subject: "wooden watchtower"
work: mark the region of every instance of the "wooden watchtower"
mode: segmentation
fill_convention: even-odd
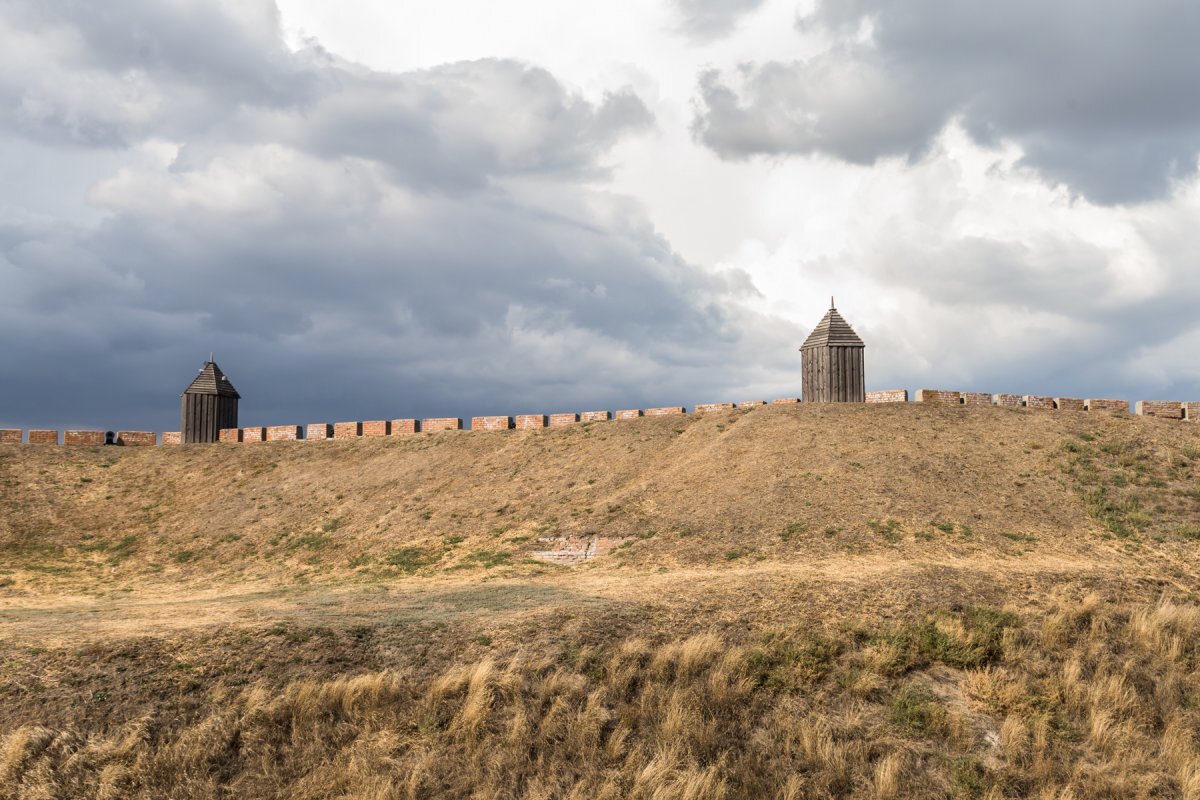
[[[183,443],[210,443],[218,441],[220,429],[238,427],[238,404],[240,396],[232,384],[213,360],[209,360],[182,395],[182,409],[181,430]]]
[[[803,402],[865,402],[864,343],[836,309],[831,299],[831,307],[801,347],[803,394]]]

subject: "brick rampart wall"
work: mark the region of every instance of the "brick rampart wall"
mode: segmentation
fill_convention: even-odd
[[[66,446],[93,446],[98,445],[103,446],[105,443],[105,431],[79,430],[66,430],[63,434],[63,444]]]
[[[334,439],[347,439],[361,437],[362,427],[361,423],[357,421],[351,421],[349,422],[342,422],[334,423],[333,427],[334,431]]]
[[[362,436],[367,437],[384,437],[390,435],[390,421],[377,420],[365,421],[361,423],[362,427]]]
[[[961,392],[943,390],[921,389],[916,391],[916,401],[922,403],[930,403],[944,405],[962,405],[962,396]]]
[[[218,433],[221,442],[247,442],[343,439],[411,435],[416,433],[463,429],[462,418],[430,418],[340,422],[335,424],[315,423],[304,427],[296,425],[223,429]],[[922,403],[957,406],[988,406],[1091,412],[1130,412],[1130,403],[1124,400],[1093,398],[1078,398],[922,389],[915,392],[915,400]],[[687,414],[687,409],[679,405],[644,409],[533,414],[515,416],[484,416],[471,418],[471,429],[478,431],[530,430],[612,420],[628,420],[646,416],[674,416]],[[1158,401],[1137,401],[1134,413],[1143,416],[1200,422],[1200,402]],[[107,433],[100,431],[67,430],[61,442],[65,445],[105,445]],[[115,444],[130,446],[154,446],[160,439],[153,431],[122,431],[115,435]],[[767,401],[750,401],[696,404],[694,414],[740,409],[749,410],[768,405]],[[866,403],[907,403],[909,398],[908,390],[880,390],[866,393]],[[58,445],[59,433],[54,430],[29,430],[27,440],[29,444]],[[0,444],[21,444],[24,431],[18,429],[0,429]],[[181,445],[181,434],[177,431],[161,433],[161,445]],[[798,398],[782,398],[770,401],[770,405],[799,404]]]
[[[421,421],[422,432],[434,432],[450,430],[461,430],[463,427],[462,418],[428,418]]]
[[[514,427],[514,422],[512,418],[507,416],[490,416],[488,417],[473,417],[471,423],[471,430],[476,431],[489,431],[508,430]]]
[[[132,447],[157,446],[157,438],[155,433],[143,431],[120,431],[117,435],[117,441],[119,445]]]
[[[285,426],[271,426],[266,429],[266,437],[267,441],[294,441],[299,439],[301,435],[301,430],[300,426],[290,425]]]
[[[1142,416],[1175,419],[1184,419],[1183,403],[1178,401],[1137,401],[1135,414]]]

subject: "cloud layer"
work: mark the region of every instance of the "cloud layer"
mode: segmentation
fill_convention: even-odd
[[[1149,0],[1135,3],[1031,2],[992,3],[985,0],[916,0],[900,4],[879,0],[821,1],[812,13],[798,19],[801,30],[828,38],[830,45],[814,57],[790,62],[746,63],[734,72],[706,71],[700,81],[702,106],[694,124],[697,137],[723,157],[822,153],[858,164],[922,153],[949,122],[956,119],[983,145],[1012,140],[1023,149],[1023,163],[1100,203],[1133,202],[1166,196],[1174,183],[1195,176],[1200,142],[1200,100],[1193,88],[1194,76],[1200,73],[1200,48],[1195,47],[1194,32],[1200,29],[1200,6],[1183,0]]]

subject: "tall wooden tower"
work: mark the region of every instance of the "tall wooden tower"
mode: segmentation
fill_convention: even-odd
[[[802,364],[803,402],[865,402],[864,343],[835,308],[831,299],[831,307],[801,347]]]
[[[238,404],[240,396],[229,380],[213,360],[208,360],[182,396],[182,411],[181,430],[183,443],[209,443],[218,441],[221,428],[238,428]]]

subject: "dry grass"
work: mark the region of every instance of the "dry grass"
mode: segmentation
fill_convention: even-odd
[[[776,679],[807,658],[786,632],[740,645],[711,632],[653,646],[638,638],[614,642],[586,654],[529,652],[453,666],[427,679],[391,670],[317,680],[297,680],[276,689],[255,685],[221,696],[190,722],[142,717],[102,733],[27,725],[12,731],[0,742],[0,798],[166,797],[589,798],[852,797],[1198,797],[1200,658],[1196,636],[1179,646],[1173,636],[1196,624],[1195,609],[1165,601],[1151,606],[1125,606],[1089,599],[1055,609],[1076,622],[1055,647],[1029,651],[1025,641],[1041,637],[1035,620],[1011,619],[1005,629],[1016,631],[986,663],[954,668],[937,658],[921,666],[874,672],[877,690],[863,698],[847,677],[874,662],[865,656],[874,642],[897,637],[895,629],[858,630],[832,642],[826,669],[797,681]],[[941,685],[938,693],[913,688],[935,672]],[[961,644],[969,643],[969,614],[962,614]]]
[[[2,450],[0,466],[0,798],[761,798],[1200,798],[1200,541],[1185,534],[1200,521],[1200,482],[1190,460],[1200,449],[1200,429],[1154,420],[981,409],[769,408],[522,434],[450,434],[393,441],[139,450]],[[630,542],[579,568],[528,562],[539,535],[592,531]]]

